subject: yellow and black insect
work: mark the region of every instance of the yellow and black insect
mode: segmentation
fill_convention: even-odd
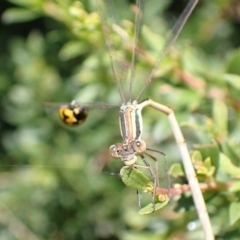
[[[56,111],[58,111],[59,115],[60,118],[63,123],[68,126],[78,126],[82,124],[87,120],[88,116],[88,110],[91,109],[102,109],[113,108],[117,108],[120,106],[116,105],[112,105],[101,103],[82,103],[76,102],[75,100],[70,103],[52,103],[48,102],[44,103],[45,109],[48,114],[50,114]]]
[[[68,105],[64,105],[58,108],[60,109],[58,111],[61,121],[68,126],[77,126],[83,124],[86,120],[88,116],[88,109],[80,106],[75,106],[74,104],[70,104]]]

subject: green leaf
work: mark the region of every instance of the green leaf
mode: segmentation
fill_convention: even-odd
[[[214,173],[216,168],[213,166],[212,166],[210,157],[208,157],[204,162],[204,166],[205,166],[207,170],[207,174],[205,175],[209,176],[212,176]]]
[[[230,218],[230,224],[233,225],[236,221],[240,219],[240,202],[234,202],[230,204],[229,212]]]
[[[232,87],[237,89],[240,90],[240,75],[232,74],[225,74],[224,76],[224,80],[229,83]]]
[[[224,154],[222,153],[220,153],[220,167],[219,169],[223,172],[227,174],[230,174],[231,176],[236,178],[240,178],[240,168],[239,168],[232,164],[231,160]]]
[[[127,185],[127,186],[135,189],[144,191],[148,192],[152,192],[153,188],[153,184],[151,180],[141,172],[138,169],[125,166],[120,170],[120,174],[121,178],[125,185]]]
[[[39,15],[35,12],[29,10],[17,8],[12,8],[7,10],[3,13],[2,18],[3,22],[10,24],[13,23],[25,22],[33,20],[39,17],[41,15]]]
[[[233,54],[232,58],[231,59],[228,64],[226,71],[226,72],[234,74],[236,74],[240,75],[240,70],[239,66],[240,58],[240,50],[236,50],[238,51],[234,51]]]
[[[88,51],[87,43],[86,45],[84,42],[78,41],[68,41],[70,42],[66,43],[60,51],[59,55],[61,59],[61,60],[66,61],[70,59],[74,58]]]
[[[203,161],[202,156],[200,152],[201,151],[195,151],[191,152],[191,158],[195,167],[196,164],[196,166],[204,164],[203,163]]]
[[[206,167],[202,166],[203,167],[199,167],[196,172],[197,172],[197,174],[203,175],[207,175],[208,172]]]
[[[202,157],[200,152],[198,151],[194,151],[191,153],[191,157],[195,170],[196,168],[196,172],[197,174],[206,175],[207,173],[207,168],[204,166]]]
[[[139,212],[140,215],[144,215],[148,214],[153,213],[153,203],[151,203],[141,209]],[[156,211],[162,208],[168,204],[169,200],[168,198],[167,200],[163,202],[159,202],[155,203],[155,211]]]
[[[28,7],[31,6],[37,5],[39,2],[39,0],[7,0],[10,2],[14,4]]]
[[[211,165],[211,160],[209,156],[204,162],[204,166],[208,169],[210,169]]]
[[[232,163],[236,166],[240,166],[240,159],[239,157],[240,153],[240,149],[239,144],[236,144],[235,142],[228,139],[225,139],[225,140],[222,145],[224,154],[226,154],[230,159]]]
[[[202,156],[200,151],[199,151],[196,150],[191,153],[191,157],[194,165],[195,170],[196,168],[196,173],[202,175],[208,176],[212,176],[214,173],[216,168],[211,164],[211,159],[212,158],[208,157],[203,161]]]
[[[214,140],[214,142],[209,144],[195,145],[194,146],[196,150],[200,151],[202,158],[205,159],[209,157],[211,158],[211,161],[212,165],[216,167],[217,170],[219,166],[219,149],[218,145]]]
[[[221,141],[228,133],[227,126],[228,128],[228,111],[226,106],[224,102],[219,100],[215,100],[213,106],[213,116],[214,128],[217,135],[216,138],[220,140]]]
[[[233,183],[229,190],[232,192],[240,192],[240,181],[236,181],[238,182]]]
[[[172,176],[178,178],[176,177],[180,177],[185,176],[184,171],[181,164],[179,163],[175,163],[174,165],[173,163],[169,170],[169,174]]]

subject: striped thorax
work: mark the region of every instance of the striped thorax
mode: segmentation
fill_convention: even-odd
[[[128,102],[127,104],[124,104],[120,107],[119,116],[120,131],[123,139],[123,143],[119,143],[115,144],[110,147],[110,153],[113,157],[122,159],[125,165],[130,166],[134,165],[136,163],[137,157],[136,155],[142,153],[146,150],[146,146],[145,141],[141,140],[142,130],[142,115],[141,113],[142,109],[140,105],[135,101],[132,103]]]

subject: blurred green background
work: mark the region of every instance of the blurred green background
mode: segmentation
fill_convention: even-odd
[[[200,224],[189,193],[184,194],[181,198],[173,200],[167,207],[150,215],[140,216],[137,211],[137,200],[135,191],[126,187],[119,178],[109,173],[118,173],[123,164],[120,160],[112,160],[108,151],[109,146],[121,140],[118,123],[118,109],[91,111],[88,121],[82,126],[77,128],[66,128],[57,117],[57,109],[47,116],[43,107],[43,102],[69,102],[74,99],[83,102],[102,102],[120,104],[120,98],[113,81],[109,60],[101,30],[94,0],[77,1],[69,0],[9,0],[1,2],[0,57],[0,240],[33,240],[37,239],[64,240],[96,240],[187,239],[199,240],[204,239]],[[147,97],[173,108],[180,123],[192,154],[199,181],[216,187],[208,188],[204,194],[216,237],[220,240],[239,239],[240,197],[240,144],[240,113],[240,2],[236,0],[213,0],[211,1],[200,1],[173,47],[158,71],[154,80],[147,89],[142,99]],[[145,49],[145,54],[139,58],[137,77],[145,76],[150,70],[157,52],[163,44],[166,37],[187,1],[171,0],[150,0],[145,5],[145,14],[140,46]],[[166,117],[151,109],[143,111],[144,123],[144,139],[150,147],[154,147],[165,152],[170,163],[180,163],[179,153]],[[132,5],[134,1],[122,1],[117,8],[121,18],[129,17],[128,27],[132,28]],[[176,174],[180,183],[186,182],[184,177]]]

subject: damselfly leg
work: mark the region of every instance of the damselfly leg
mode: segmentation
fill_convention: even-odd
[[[166,156],[162,151],[147,148],[145,153],[140,155],[141,158],[143,162],[150,174],[152,181],[153,179],[154,186],[152,194],[152,204],[153,208],[152,210],[154,213],[155,209],[155,203],[157,192],[156,194],[156,189],[157,189],[161,188],[166,190],[167,197],[170,198],[170,181],[168,173],[168,165],[167,161]],[[139,191],[137,191],[138,201],[139,211],[142,207],[141,206],[141,199],[142,199]],[[147,155],[153,163],[152,166],[150,163],[147,158]],[[138,165],[138,169],[142,167]]]

